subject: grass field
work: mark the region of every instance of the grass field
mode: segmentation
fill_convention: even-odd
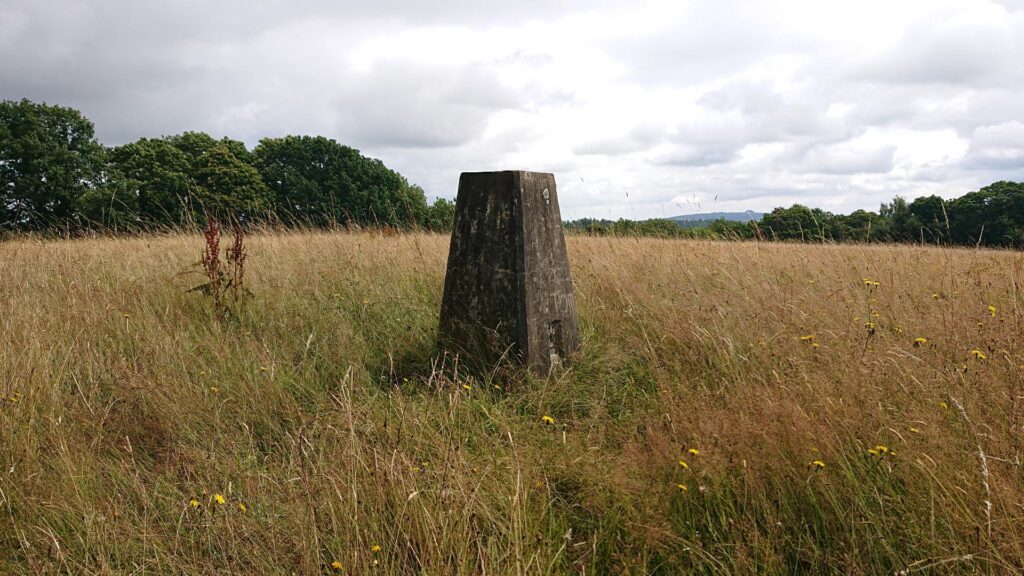
[[[1021,467],[1024,399],[1024,258],[1020,253],[912,247],[798,245],[592,238],[568,238],[584,345],[572,369],[551,380],[534,379],[505,366],[483,375],[461,374],[434,349],[448,239],[436,234],[270,233],[250,238],[246,282],[254,295],[217,323],[208,298],[187,289],[199,283],[200,236],[0,242],[0,574],[491,574],[1012,573],[1024,571],[1024,474]]]

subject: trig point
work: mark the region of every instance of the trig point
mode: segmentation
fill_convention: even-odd
[[[553,174],[521,171],[463,173],[460,178],[440,319],[439,334],[441,346],[469,361],[492,366],[502,358],[527,364],[535,374],[546,375],[576,349],[578,342],[576,309]]]

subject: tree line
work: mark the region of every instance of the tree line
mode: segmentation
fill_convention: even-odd
[[[0,233],[97,230],[127,232],[200,226],[208,216],[242,223],[267,222],[289,226],[386,226],[447,231],[454,220],[454,203],[442,197],[429,206],[423,190],[376,159],[364,157],[357,150],[321,136],[288,136],[262,139],[251,151],[240,141],[195,132],[145,139],[110,148],[95,139],[93,123],[75,109],[24,100],[0,102]],[[898,196],[875,211],[858,210],[845,215],[797,204],[772,210],[759,220],[746,222],[720,220],[686,229],[671,220],[578,220],[566,223],[568,230],[603,235],[814,241],[915,242],[1024,247],[1024,184],[1002,181],[949,201],[933,195],[908,201]]]
[[[454,203],[442,197],[429,206],[423,190],[376,159],[365,157],[357,150],[321,136],[289,136],[262,139],[251,151],[240,141],[194,132],[156,138],[143,138],[122,146],[106,147],[95,139],[93,123],[75,109],[24,100],[0,102],[0,232],[71,232],[97,229],[127,232],[196,226],[205,222],[207,216],[243,223],[269,222],[291,226],[369,225],[449,230],[454,216]]]
[[[720,239],[748,239],[815,242],[912,242],[1002,247],[1024,247],[1024,183],[1001,181],[949,201],[934,195],[917,198],[911,202],[898,196],[891,202],[882,204],[878,212],[861,210],[845,215],[797,204],[776,208],[759,219],[748,222],[717,220],[705,226],[684,228],[667,219],[654,219],[645,221],[581,219],[567,223],[569,229],[589,234]]]

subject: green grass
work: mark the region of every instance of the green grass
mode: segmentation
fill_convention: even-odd
[[[448,238],[428,234],[394,235],[306,233],[252,236],[247,281],[254,295],[217,323],[207,297],[185,291],[199,282],[200,237],[183,235],[59,242],[17,241],[0,243],[0,573],[145,574],[532,574],[985,573],[1024,572],[1024,480],[1019,462],[1024,391],[1020,286],[1024,264],[1019,253],[904,247],[779,245],[570,237],[569,246],[584,343],[570,371],[540,380],[511,365],[474,375],[437,351],[435,342]],[[883,457],[867,453],[878,444],[897,452]]]

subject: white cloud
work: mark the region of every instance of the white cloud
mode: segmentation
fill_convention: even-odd
[[[1017,120],[996,125],[979,127],[973,133],[967,157],[968,166],[977,170],[1015,168],[1019,170],[1024,168],[1024,123]]]
[[[0,98],[27,98],[78,107],[96,123],[99,138],[109,144],[193,129],[237,137],[253,145],[262,137],[293,133],[323,134],[379,157],[436,196],[453,196],[460,171],[516,168],[555,171],[565,216],[646,217],[700,209],[763,210],[794,201],[840,211],[875,207],[895,194],[956,196],[998,179],[1024,178],[1024,66],[1024,11],[1018,3],[975,0],[834,3],[791,0],[776,2],[689,0],[590,0],[495,2],[428,0],[261,2],[184,0],[173,3],[7,0],[0,12]]]

